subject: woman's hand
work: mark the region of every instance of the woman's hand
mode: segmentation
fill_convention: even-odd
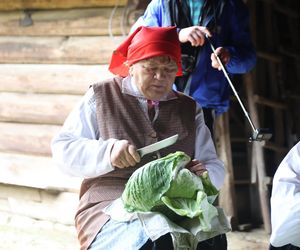
[[[205,34],[207,34],[210,38],[211,34],[210,32],[206,27],[202,26],[192,26],[190,27],[181,29],[179,32],[179,39],[181,43],[190,42],[192,46],[198,47],[196,46],[202,46],[205,42]]]
[[[198,176],[202,175],[206,170],[207,172],[207,170],[204,164],[198,160],[194,159],[193,160],[189,162],[186,166],[186,168],[190,170],[192,172]]]
[[[230,54],[228,50],[226,48],[222,47],[218,47],[215,51],[218,56],[220,59],[224,66],[229,62],[230,58]],[[211,63],[212,67],[216,69],[221,70],[221,66],[218,62],[216,57],[214,53],[212,53],[211,56]]]
[[[132,166],[135,166],[141,160],[140,156],[137,151],[135,146],[131,145],[128,140],[120,140],[115,142],[112,148],[110,157],[111,163],[114,166],[120,168],[124,168]]]

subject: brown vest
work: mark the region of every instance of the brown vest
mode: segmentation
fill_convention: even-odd
[[[183,151],[192,157],[194,156],[195,134],[195,102],[191,98],[180,93],[176,93],[178,98],[167,101],[161,101],[159,104],[159,114],[157,119],[153,125],[141,108],[136,97],[121,92],[122,78],[117,77],[94,85],[93,86],[96,102],[96,112],[98,125],[101,138],[105,139],[114,138],[127,140],[138,148],[145,146],[171,136],[175,134],[179,134],[178,141],[173,145],[159,151],[161,157],[165,156],[176,151]],[[117,168],[111,172],[96,178],[85,179],[82,183],[80,193],[80,201],[75,220],[78,236],[82,250],[87,249],[103,225],[109,220],[109,216],[105,215],[101,210],[108,205],[115,199],[120,197],[127,181],[133,172],[144,164],[157,158],[157,152],[143,157],[141,162],[137,166],[121,169]]]

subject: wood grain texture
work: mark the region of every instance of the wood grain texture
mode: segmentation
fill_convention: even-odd
[[[10,123],[0,122],[0,152],[14,152],[18,153],[40,155],[51,156],[51,152],[50,145],[51,141],[55,134],[59,132],[60,126],[52,125],[40,125],[30,124],[14,123]]]
[[[71,95],[58,95],[36,94],[7,93],[6,93],[2,92],[0,95],[0,121],[11,122],[25,123],[44,124],[48,124],[61,125],[77,102],[81,99],[81,96]]]
[[[116,6],[116,5],[120,6],[124,6],[127,2],[126,0],[104,0],[106,1],[100,0],[63,0],[65,1],[59,0],[5,0],[1,0],[0,3],[0,10],[4,10],[6,11],[10,10],[43,9],[65,9],[83,7],[87,8],[88,7],[99,7]]]
[[[79,65],[35,64],[2,64],[0,67],[0,91],[5,92],[33,93],[56,94],[74,94],[83,95],[88,89],[90,85],[109,78],[113,77],[113,74],[109,72],[108,65]]]
[[[78,194],[73,192],[61,192],[57,193],[42,189],[16,185],[0,184],[0,194],[2,194],[0,198],[0,210],[3,212],[11,213],[15,215],[19,215],[28,217],[39,220],[44,220],[69,225],[74,225],[74,215],[76,211],[78,203]],[[40,198],[37,201],[36,197]]]
[[[230,136],[229,117],[229,113],[224,113],[216,118],[215,125],[215,134],[216,147],[219,158],[225,163],[225,173],[224,184],[220,190],[219,197],[219,204],[224,210],[230,223],[233,230],[237,230],[238,221],[236,201],[236,196],[234,184],[234,172],[232,160],[232,154]]]
[[[0,35],[7,36],[86,36],[107,35],[105,36],[114,35],[125,35],[125,29],[124,25],[127,25],[123,16],[124,8],[94,8],[92,9],[81,9],[59,10],[36,10],[32,11],[27,15],[24,11],[4,12],[0,12]],[[31,16],[29,20],[25,19],[29,16]]]
[[[16,36],[7,36],[3,37],[0,37],[0,63],[25,63],[29,64],[33,63],[48,64],[108,64],[109,62],[113,51],[121,41],[123,37],[117,37],[111,38],[107,36],[83,37],[28,37],[24,36],[20,37]]]
[[[3,183],[21,186],[37,188],[41,189],[46,190],[53,193],[58,192],[62,192],[66,191],[71,192],[78,193],[82,179],[77,177],[72,177],[61,172],[61,170],[54,163],[50,157],[45,157],[33,155],[26,155],[14,153],[6,153],[0,152],[0,162],[1,168],[0,183]],[[41,201],[43,197],[34,197],[29,198],[37,201]]]

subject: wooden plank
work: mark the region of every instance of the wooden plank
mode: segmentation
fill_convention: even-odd
[[[62,124],[67,116],[75,105],[81,98],[81,96],[71,95],[58,95],[36,94],[7,93],[2,92],[4,93],[0,93],[0,121],[11,122],[29,123],[44,124]]]
[[[265,182],[266,174],[266,170],[264,153],[262,145],[260,143],[254,142],[252,145],[252,155],[253,163],[252,170],[255,166],[255,174],[257,174],[258,185],[258,189],[260,202],[261,211],[264,225],[264,228],[267,233],[271,232],[270,204],[269,197],[268,188]],[[253,87],[254,89],[254,84],[252,79],[252,75],[249,73],[243,76],[243,80],[245,84],[249,109],[252,117],[253,123],[258,127],[260,127],[259,118],[256,106],[253,99],[254,92]]]
[[[267,68],[265,72],[270,82],[272,87],[269,88],[266,93],[271,100],[280,100],[282,96],[286,96],[285,89],[283,86],[283,79],[281,78],[282,74],[281,69],[281,65],[277,65],[268,61]],[[274,126],[273,127],[274,131],[277,131],[273,135],[272,141],[278,145],[285,145],[286,141],[286,128],[284,124],[284,114],[286,111],[282,113],[282,110],[274,109],[272,110],[273,122]],[[265,8],[264,11],[265,26],[267,30],[272,28],[273,32],[266,33],[265,42],[266,46],[268,47],[270,51],[274,51],[279,47],[273,42],[278,38],[277,34],[279,34],[279,29],[272,21],[273,14],[271,8]],[[282,155],[274,154],[273,159],[275,160],[275,164],[279,165],[282,159]]]
[[[282,63],[282,57],[278,54],[273,54],[269,52],[263,51],[257,51],[256,53],[258,58],[260,58],[276,63]]]
[[[264,96],[255,95],[253,96],[254,102],[256,102],[258,104],[267,106],[273,108],[286,110],[287,109],[287,105],[285,103],[277,101],[272,100],[268,98],[262,97]]]
[[[288,48],[284,47],[280,47],[279,50],[279,52],[285,56],[290,57],[293,59],[299,61],[296,63],[299,63],[300,58],[300,54],[297,50],[296,48],[290,47]]]
[[[0,63],[44,63],[57,64],[61,63],[64,64],[105,64],[109,63],[112,52],[123,39],[122,37],[117,37],[111,38],[107,36],[83,37],[29,37],[5,36],[0,38]]]
[[[0,211],[5,212],[11,214],[24,216],[39,220],[44,220],[53,222],[57,222],[61,224],[72,225],[74,224],[74,217],[78,204],[78,194],[69,192],[54,193],[50,193],[46,191],[40,189],[18,186],[0,184],[0,193],[2,194],[3,198],[0,199]],[[32,198],[28,197],[29,193],[38,195],[41,199],[37,201]]]
[[[36,125],[32,124],[10,123],[0,123],[0,151],[5,152],[14,152],[28,154],[42,155],[51,156],[51,151],[50,146],[51,140],[56,133],[60,130],[61,126],[49,125]]]
[[[293,18],[298,19],[300,17],[299,10],[300,9],[293,9],[290,7],[278,2],[274,2],[274,9],[280,13],[284,14],[287,18]]]
[[[220,191],[219,198],[219,204],[224,210],[230,222],[232,229],[235,230],[237,229],[238,222],[236,201],[234,177],[234,173],[232,160],[230,136],[229,117],[228,112],[217,117],[215,123],[216,130],[215,132],[216,136],[215,138],[216,146],[219,158],[224,162],[226,171],[224,183]]]
[[[40,195],[40,190],[35,188],[29,188],[22,186],[9,185],[1,183],[0,184],[0,191],[1,189],[0,196],[0,200],[4,200],[10,197],[14,197],[18,199],[29,200],[37,202],[41,202],[42,200],[41,193]]]
[[[125,0],[104,0],[106,1],[100,0],[63,0],[65,1],[57,0],[3,0],[1,1],[0,2],[0,10],[6,10],[4,11],[12,10],[35,9],[64,9],[86,7],[84,8],[93,7],[106,7],[119,6],[123,6],[128,2]]]
[[[79,36],[83,35],[87,36],[92,35],[120,35],[125,34],[124,27],[122,27],[122,17],[124,9],[122,7],[115,10],[112,8],[94,8],[92,9],[78,9],[64,10],[42,11],[30,11],[30,21],[25,22],[26,18],[29,18],[27,13],[22,11],[8,12],[0,12],[0,35],[7,36]]]
[[[43,65],[37,64],[2,64],[0,67],[0,91],[7,92],[35,93],[64,94],[79,94],[81,95],[85,93],[90,85],[113,76],[113,74],[108,71],[108,65],[57,65],[47,64]]]
[[[46,157],[29,155],[6,153],[0,152],[0,164],[1,168],[0,183],[20,186],[37,188],[52,192],[53,193],[60,192],[64,192],[66,191],[71,192],[78,193],[82,179],[77,177],[72,177],[62,173],[54,163],[50,157]],[[39,198],[39,202],[45,198],[41,197]]]

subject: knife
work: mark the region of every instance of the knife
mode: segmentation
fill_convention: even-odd
[[[137,151],[140,155],[140,157],[142,157],[147,154],[157,151],[161,149],[169,146],[174,144],[177,140],[178,138],[178,134],[172,136],[157,142],[149,145],[142,148],[137,149]]]

